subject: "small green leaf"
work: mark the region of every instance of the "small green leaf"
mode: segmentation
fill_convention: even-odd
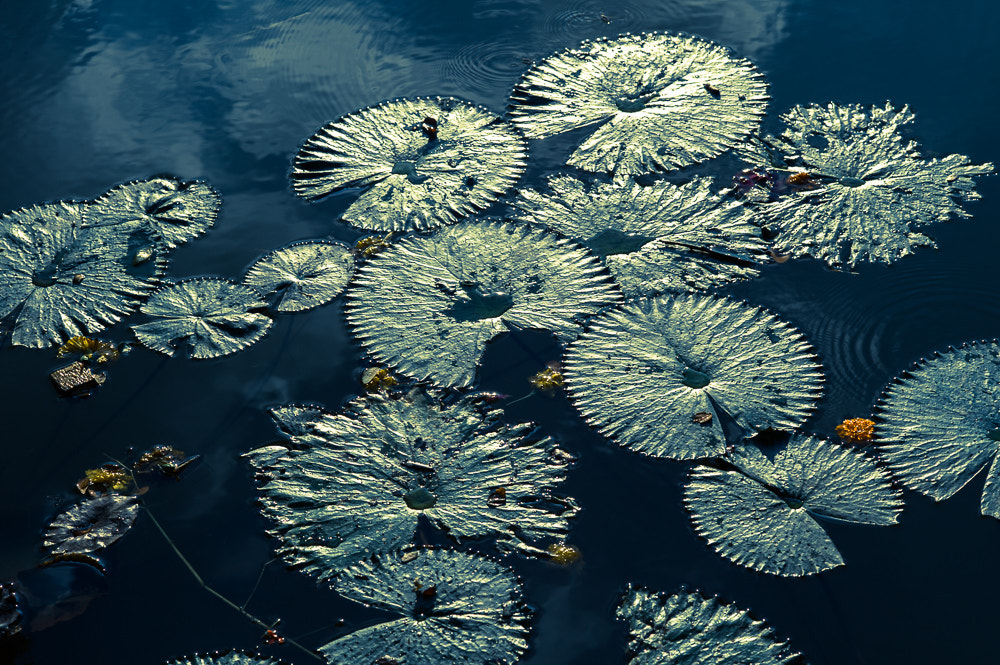
[[[490,665],[516,662],[525,650],[530,612],[523,602],[521,585],[511,570],[485,557],[442,549],[409,549],[400,552],[373,556],[345,571],[336,581],[335,589],[345,597],[381,609],[401,614],[402,618],[365,628],[322,646],[319,650],[329,663],[339,665],[394,663],[409,665]]]
[[[997,460],[1000,443],[1000,344],[995,341],[969,344],[934,355],[931,359],[922,361],[886,388],[878,406],[877,445],[893,470],[907,487],[940,501],[951,497],[985,467],[989,469],[981,501],[981,514],[1000,518],[1000,464]]]
[[[617,617],[629,625],[629,665],[780,665],[794,661],[800,655],[790,650],[788,643],[777,639],[772,630],[765,622],[751,618],[748,611],[722,602],[717,598],[707,598],[696,592],[682,591],[669,595],[630,586],[617,607]]]
[[[812,411],[820,393],[822,374],[811,349],[796,329],[760,308],[710,295],[690,294],[637,300],[603,314],[567,349],[565,365],[568,393],[586,420],[622,445],[653,456],[686,459],[722,455],[727,445],[719,410],[748,433],[768,428],[791,428],[801,424]]]
[[[343,244],[325,241],[309,241],[296,243],[268,253],[251,266],[244,279],[245,283],[260,292],[273,303],[272,307],[275,312],[284,313],[305,311],[330,302],[340,294],[353,274],[354,264],[352,249]]]
[[[737,448],[717,466],[702,465],[695,468],[685,489],[685,501],[696,529],[720,555],[742,566],[782,576],[810,575],[842,565],[843,559],[822,525],[824,520],[876,525],[896,524],[902,505],[900,494],[892,488],[890,476],[871,459],[853,449],[812,437],[796,435],[776,451],[765,452],[753,445]]]

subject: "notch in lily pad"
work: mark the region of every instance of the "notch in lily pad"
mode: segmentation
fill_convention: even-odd
[[[243,282],[262,294],[271,304],[272,310],[277,313],[286,313],[306,311],[330,302],[342,292],[353,274],[354,266],[353,249],[343,244],[329,241],[304,241],[271,251],[253,264],[247,272]]]

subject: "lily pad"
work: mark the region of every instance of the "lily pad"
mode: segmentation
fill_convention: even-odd
[[[2,582],[0,586],[0,640],[7,638],[20,633],[23,627],[23,618],[17,594],[16,585],[12,582]]]
[[[583,320],[621,299],[618,291],[596,258],[574,243],[548,232],[522,225],[472,220],[441,230],[431,237],[406,237],[372,258],[360,270],[347,292],[346,316],[358,338],[374,358],[408,376],[454,387],[471,385],[487,343],[506,331],[526,328],[551,330],[562,342],[574,339]]]
[[[205,278],[183,280],[163,287],[152,296],[142,308],[142,313],[158,318],[151,322],[133,326],[132,330],[139,341],[150,349],[172,356],[178,348],[184,347],[191,357],[203,359],[225,356],[247,348],[265,336],[273,324],[273,320],[259,311],[267,307],[258,292],[247,286],[219,278]]]
[[[994,340],[953,348],[922,361],[887,387],[878,405],[877,444],[880,451],[905,486],[940,501],[952,496],[988,465],[989,469],[981,501],[981,514],[1000,518],[1000,465],[997,455],[1000,450],[1000,343]]]
[[[844,564],[844,560],[822,525],[825,520],[874,525],[895,525],[902,508],[900,493],[892,487],[890,474],[861,452],[814,437],[795,435],[778,450],[765,452],[753,444],[738,448],[716,465],[701,465],[695,468],[685,489],[685,500],[697,532],[722,556],[744,567],[783,576],[812,575]]]
[[[554,229],[582,243],[601,256],[612,275],[627,296],[648,295],[668,291],[692,291],[705,290],[759,275],[759,266],[766,258],[767,246],[761,238],[761,229],[753,224],[754,214],[738,202],[724,200],[710,190],[711,178],[697,177],[679,187],[663,181],[644,188],[630,179],[623,186],[595,183],[590,186],[571,176],[556,176],[549,179],[549,194],[523,189],[514,203],[522,212],[517,218]]]
[[[344,213],[343,220],[360,228],[384,231],[424,230],[447,224],[489,205],[512,187],[525,170],[527,150],[523,137],[511,125],[485,109],[456,99],[436,97],[394,100],[348,114],[324,126],[303,145],[295,159],[291,176],[294,192],[307,199],[317,199],[346,188],[368,188]]]
[[[765,78],[749,61],[736,57],[725,47],[696,37],[677,34],[654,33],[588,41],[543,60],[528,71],[514,89],[511,98],[511,119],[530,138],[541,138],[583,127],[596,128],[572,154],[567,163],[587,171],[630,175],[684,167],[717,156],[755,130],[761,122],[768,99]]]
[[[246,454],[263,483],[261,510],[276,526],[269,532],[283,541],[279,551],[294,565],[325,580],[375,552],[391,551],[411,542],[421,516],[456,540],[499,535],[514,547],[535,540],[563,540],[570,526],[566,520],[577,512],[574,501],[552,495],[552,489],[563,481],[570,458],[548,438],[536,438],[531,424],[504,425],[500,421],[502,410],[481,408],[473,394],[450,404],[415,392],[408,397],[396,400],[375,396],[355,399],[338,415],[284,406],[274,418],[289,433],[295,450],[271,445]]]
[[[85,227],[122,226],[128,227],[147,226],[162,238],[168,248],[173,248],[201,235],[214,224],[221,206],[221,196],[205,182],[196,180],[185,182],[169,177],[159,177],[129,182],[115,187],[94,201],[86,210],[83,221]]]
[[[742,610],[715,597],[707,598],[696,592],[680,591],[671,595],[630,586],[617,607],[617,617],[629,624],[630,665],[779,665],[795,661],[801,655],[792,651],[787,643],[776,638],[772,629],[764,622],[752,618],[747,610]]]
[[[261,293],[272,302],[273,312],[284,313],[305,311],[330,302],[342,291],[353,274],[354,262],[352,249],[343,244],[325,241],[309,241],[296,243],[269,253],[254,263],[247,272],[244,282]]]
[[[399,613],[401,618],[359,630],[321,647],[319,651],[331,664],[392,663],[411,665],[490,665],[515,663],[525,650],[530,612],[523,602],[521,584],[511,570],[485,557],[441,549],[411,549],[390,554],[374,556],[345,571],[337,580],[335,589],[347,598],[381,609]]]
[[[790,429],[802,423],[814,408],[821,391],[822,372],[808,344],[797,330],[764,309],[712,295],[684,294],[633,301],[602,315],[567,350],[565,364],[568,393],[587,421],[624,446],[653,456],[686,459],[722,455],[727,447],[721,413],[748,433],[769,428]]]
[[[904,139],[899,132],[915,118],[907,106],[897,110],[888,102],[884,108],[833,104],[797,106],[781,116],[787,128],[780,138],[767,138],[768,145],[801,175],[818,185],[780,197],[760,210],[777,234],[775,249],[782,254],[810,255],[834,267],[852,267],[859,262],[893,262],[913,252],[917,246],[936,246],[932,239],[915,229],[954,217],[969,217],[959,203],[978,198],[972,177],[993,173],[993,164],[971,165],[967,157],[955,154],[937,159],[924,159],[916,143]]]
[[[46,531],[43,545],[48,555],[85,554],[105,548],[119,539],[131,528],[138,514],[138,502],[134,497],[112,494],[108,494],[82,502],[56,517]]]
[[[167,661],[164,665],[284,665],[284,662],[260,655],[233,650],[226,652],[217,652],[209,654],[197,654]]]
[[[13,344],[39,348],[61,344],[69,338],[98,332],[134,311],[148,294],[155,289],[166,268],[165,250],[148,228],[80,228],[86,204],[75,202],[57,202],[22,209],[0,217],[0,329],[10,332]]]

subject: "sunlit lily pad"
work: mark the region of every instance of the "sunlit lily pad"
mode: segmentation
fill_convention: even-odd
[[[283,665],[283,662],[267,657],[235,650],[226,652],[218,652],[210,654],[197,654],[167,661],[164,665]]]
[[[568,392],[585,419],[622,445],[653,456],[687,459],[720,455],[727,449],[721,414],[725,414],[748,434],[758,430],[792,428],[806,420],[819,396],[823,377],[811,349],[796,329],[761,308],[710,295],[687,294],[634,301],[600,316],[567,350],[565,363]]]
[[[943,352],[921,362],[887,387],[878,405],[877,446],[905,486],[941,501],[952,496],[988,465],[989,469],[981,501],[981,514],[1000,518],[1000,465],[997,455],[1000,450],[1000,343],[994,341],[970,344]]]
[[[167,285],[152,295],[140,311],[157,319],[148,323],[136,325],[132,329],[139,341],[150,349],[169,355],[182,348],[193,358],[215,358],[238,352],[250,346],[265,336],[273,324],[273,320],[260,312],[268,306],[255,289],[220,278],[194,278]]]
[[[273,310],[280,313],[299,312],[323,305],[332,300],[343,290],[353,273],[354,262],[352,249],[340,243],[321,241],[310,241],[296,243],[269,253],[254,263],[247,272],[244,282],[263,294],[271,301]]]
[[[511,95],[511,119],[530,138],[540,138],[591,125],[596,129],[574,152],[567,163],[588,171],[633,175],[657,169],[670,170],[706,160],[726,151],[759,126],[769,97],[763,75],[749,61],[736,57],[725,47],[696,37],[674,34],[623,35],[616,38],[590,41],[551,56],[528,70]]]
[[[516,546],[521,542],[564,540],[576,508],[574,501],[552,495],[552,489],[563,481],[570,458],[548,438],[537,438],[531,424],[503,425],[500,410],[482,407],[474,394],[450,404],[417,392],[399,400],[374,396],[355,399],[338,415],[285,406],[274,416],[280,427],[291,434],[292,450],[270,445],[246,454],[262,481],[262,511],[276,525],[270,532],[282,541],[279,551],[292,563],[324,580],[373,553],[396,549],[411,542],[421,516],[457,540],[496,535]]]
[[[201,235],[215,223],[221,204],[221,196],[204,181],[191,181],[185,182],[169,177],[158,177],[145,180],[128,182],[112,189],[97,199],[89,206],[84,215],[84,226],[93,227],[123,225],[127,227],[147,226],[160,236],[169,248],[173,248]]]
[[[359,339],[373,357],[403,374],[449,386],[470,386],[487,343],[508,330],[528,328],[550,330],[563,342],[575,337],[583,320],[620,299],[618,291],[596,258],[579,246],[557,235],[523,225],[472,220],[443,229],[430,237],[404,238],[371,259],[361,268],[347,292],[346,316]]]
[[[130,529],[138,514],[138,502],[134,497],[112,494],[108,494],[82,502],[56,517],[49,526],[45,534],[44,545],[47,555],[82,554],[93,552],[106,547],[118,540]]]
[[[530,612],[523,602],[520,582],[511,570],[485,557],[441,549],[412,549],[391,554],[375,556],[354,566],[337,579],[336,590],[347,598],[381,609],[402,614],[401,618],[364,628],[319,648],[330,664],[481,665],[514,664],[525,650]]]
[[[710,190],[711,179],[698,177],[678,187],[663,181],[644,188],[630,179],[622,186],[594,182],[590,187],[569,175],[549,178],[549,193],[522,190],[514,204],[523,211],[517,218],[552,228],[582,243],[604,258],[605,264],[626,295],[648,295],[668,291],[704,290],[759,275],[759,263],[765,260],[767,247],[749,209],[732,200],[725,201]]]
[[[738,447],[718,464],[696,466],[685,490],[685,500],[696,529],[720,555],[742,566],[783,576],[809,575],[843,565],[842,556],[822,526],[825,521],[878,525],[895,525],[903,505],[898,491],[893,489],[889,474],[861,452],[818,438],[796,435],[776,451],[764,451],[753,445]]]
[[[696,592],[680,591],[671,595],[630,587],[617,607],[617,617],[629,625],[630,665],[780,665],[794,660],[800,655],[790,650],[788,643],[777,639],[772,629],[764,622],[752,618],[747,610],[738,609],[735,605],[723,603],[717,597],[707,598]]]
[[[85,229],[80,227],[85,203],[59,202],[22,209],[0,217],[0,330],[10,333],[12,344],[34,347],[58,346],[70,338],[100,331],[134,311],[148,294],[155,289],[166,268],[165,250],[149,229],[117,227]]]
[[[776,232],[775,247],[780,253],[813,256],[831,265],[852,267],[859,262],[893,262],[913,252],[917,246],[934,246],[933,240],[915,229],[954,217],[969,217],[959,202],[980,198],[974,190],[973,177],[993,173],[993,164],[971,165],[967,157],[955,154],[935,159],[923,159],[915,142],[904,139],[899,131],[915,118],[906,106],[897,110],[888,102],[884,108],[830,103],[826,106],[797,106],[781,116],[787,127],[781,137],[768,139],[771,148],[781,154],[789,165],[820,186],[786,195],[760,209]]]
[[[526,143],[513,126],[483,108],[451,98],[398,99],[356,111],[327,124],[305,143],[295,158],[291,179],[296,194],[314,200],[346,188],[369,188],[343,214],[344,221],[360,228],[385,231],[430,229],[451,222],[485,207],[509,190],[524,172],[527,154]]]

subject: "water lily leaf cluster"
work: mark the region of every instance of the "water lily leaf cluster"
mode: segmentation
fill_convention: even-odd
[[[978,198],[972,177],[993,173],[993,164],[972,165],[968,157],[954,154],[942,158],[924,159],[917,145],[900,134],[915,118],[909,107],[895,108],[889,103],[882,107],[829,103],[794,107],[780,117],[787,127],[780,137],[766,139],[769,146],[798,176],[814,184],[760,207],[770,227],[779,232],[774,244],[779,253],[813,256],[834,267],[851,267],[860,262],[893,262],[913,252],[917,246],[934,246],[933,240],[917,229],[955,217],[970,217],[960,203]]]
[[[470,387],[487,343],[506,331],[521,329],[548,329],[561,341],[570,341],[579,331],[582,321],[621,299],[620,293],[596,258],[572,241],[530,226],[484,220],[470,220],[442,229],[428,237],[405,237],[367,261],[347,290],[346,318],[368,352],[378,361],[407,376],[445,386]]]
[[[134,497],[111,494],[106,494],[82,502],[56,517],[50,524],[45,533],[43,546],[48,556],[86,554],[105,548],[119,539],[130,529],[138,514],[138,500]]]
[[[596,318],[578,340],[567,348],[565,364],[567,389],[575,405],[588,422],[623,446],[654,456],[685,459],[719,456],[727,450],[722,414],[748,433],[769,428],[790,429],[802,423],[813,410],[821,392],[822,372],[811,349],[797,330],[766,310],[718,296],[698,294],[682,294],[631,301]]]
[[[528,138],[541,138],[580,128],[591,127],[595,129],[571,155],[567,164],[592,172],[604,172],[622,176],[635,175],[655,170],[672,170],[710,159],[729,149],[759,126],[768,100],[766,80],[753,64],[735,56],[723,46],[689,35],[654,33],[588,41],[556,54],[533,66],[516,86],[511,97],[510,117]]]
[[[527,150],[525,140],[509,122],[478,106],[450,98],[397,99],[353,112],[325,125],[305,143],[296,156],[291,175],[293,190],[302,197],[315,200],[346,188],[366,188],[359,198],[343,212],[343,220],[360,228],[385,231],[425,230],[448,224],[489,205],[511,188],[525,170]]]
[[[262,257],[249,268],[243,282],[256,289],[271,302],[273,311],[280,313],[301,312],[326,304],[339,295],[353,275],[354,261],[352,249],[343,244],[329,241],[305,241],[272,251]]]
[[[142,308],[143,313],[155,318],[151,322],[135,325],[132,329],[137,339],[150,349],[172,356],[179,349],[183,349],[190,357],[203,359],[220,357],[241,351],[265,336],[273,324],[273,320],[262,311],[268,306],[257,291],[247,286],[220,278],[205,277],[182,280],[165,286],[151,296]]]
[[[319,648],[328,663],[404,663],[408,665],[487,665],[516,662],[525,650],[530,613],[523,601],[521,583],[508,568],[482,556],[440,549],[409,549],[397,552],[373,556],[354,565],[337,578],[336,589],[341,595],[369,606],[400,614],[400,618],[359,630]]]
[[[523,189],[514,204],[521,211],[515,218],[551,228],[580,242],[602,257],[611,274],[627,296],[649,295],[669,291],[700,291],[759,276],[759,267],[766,259],[767,244],[763,241],[752,210],[731,199],[724,199],[711,191],[712,178],[697,177],[679,186],[661,180],[650,186],[641,186],[631,179],[622,184],[586,183],[571,176],[560,175],[549,178],[547,194]]]
[[[783,576],[812,575],[844,564],[842,556],[823,527],[826,520],[873,525],[895,525],[902,508],[901,495],[892,486],[889,474],[861,452],[811,436],[796,435],[776,450],[750,445],[738,447],[718,463],[702,464],[695,468],[685,489],[685,500],[697,532],[723,557],[748,568]]]
[[[878,405],[877,446],[892,469],[907,487],[940,501],[951,497],[984,468],[989,468],[981,500],[981,514],[1000,518],[1000,463],[996,460],[1000,445],[1000,343],[993,341],[968,344],[947,350],[919,363],[887,387]]]
[[[748,611],[722,602],[717,597],[707,598],[697,592],[680,591],[671,595],[630,586],[617,607],[617,617],[628,624],[630,665],[780,665],[791,662],[800,657],[786,642],[779,640],[765,622],[752,618]]]
[[[411,542],[420,520],[427,520],[457,541],[496,536],[515,546],[564,540],[577,509],[573,500],[552,493],[562,481],[571,459],[549,438],[537,438],[530,424],[503,425],[500,410],[482,407],[476,395],[466,395],[451,404],[417,391],[397,400],[373,395],[353,400],[337,415],[310,407],[286,406],[275,412],[275,419],[291,439],[291,446],[268,446],[247,453],[261,484],[261,510],[275,524],[270,533],[281,540],[279,551],[289,562],[325,580],[373,553],[397,549]]]

